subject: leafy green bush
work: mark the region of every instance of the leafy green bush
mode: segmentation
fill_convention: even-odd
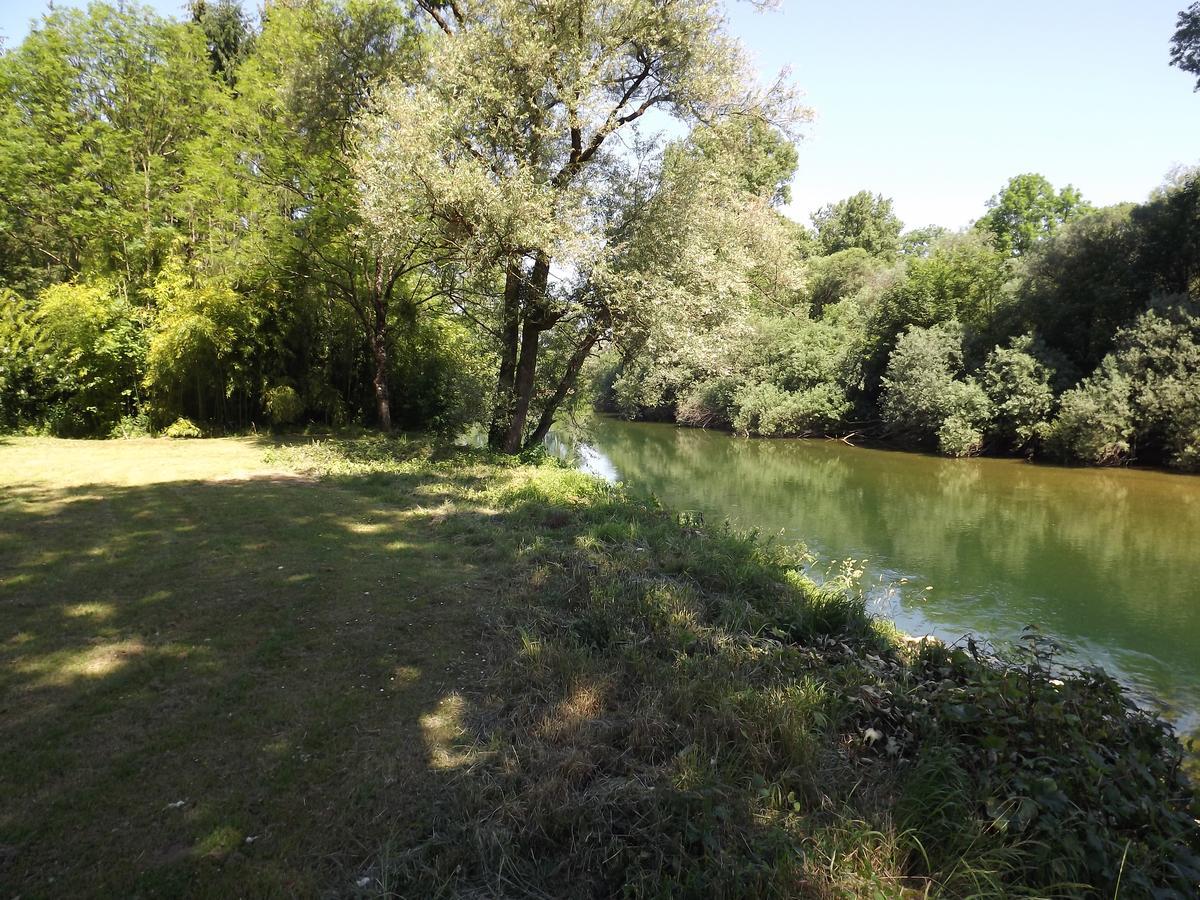
[[[1142,314],[1130,327],[1118,331],[1116,348],[1103,360],[1098,370],[1062,397],[1061,410],[1050,431],[1050,445],[1061,457],[1093,464],[1112,464],[1146,453],[1160,455],[1169,466],[1193,470],[1200,462],[1197,450],[1200,445],[1200,321],[1188,300],[1176,298]]]
[[[152,435],[152,429],[149,415],[143,412],[122,417],[113,427],[109,433],[109,437],[119,439],[128,439],[146,437]]]
[[[895,434],[918,443],[934,443],[946,455],[963,456],[978,452],[992,413],[988,396],[972,378],[958,379],[962,371],[962,327],[953,321],[929,328],[913,327],[900,336],[892,353],[884,376],[881,409],[884,422]]]
[[[676,420],[682,424],[698,427],[727,427],[732,425],[736,412],[736,396],[739,386],[737,379],[724,377],[702,382],[684,394],[676,409]]]
[[[57,284],[42,291],[33,302],[26,302],[11,293],[0,299],[0,426],[44,428],[61,436],[106,435],[115,423],[135,406],[145,348],[139,316],[120,289],[108,280]]]
[[[993,869],[1001,861],[1006,890],[1108,896],[1192,896],[1200,879],[1200,828],[1187,802],[1192,792],[1181,767],[1183,753],[1168,724],[1138,709],[1114,680],[1098,671],[1070,669],[1055,663],[1056,645],[1027,628],[1022,649],[1010,658],[984,658],[972,643],[967,650],[926,643],[913,663],[914,688],[904,693],[893,729],[912,750],[898,805],[901,826],[911,829],[915,859],[929,871]]]
[[[203,421],[215,420],[221,407],[234,392],[248,393],[257,386],[251,375],[253,368],[249,361],[256,351],[261,310],[248,298],[239,294],[223,279],[206,277],[180,260],[171,259],[162,268],[149,292],[156,308],[149,334],[144,383],[155,403],[155,412],[168,416],[186,411]]]
[[[992,429],[1000,444],[1011,450],[1019,451],[1031,448],[1045,435],[1054,403],[1054,394],[1051,384],[1054,372],[1032,353],[1036,345],[1031,334],[1014,339],[1007,348],[996,347],[989,355],[981,372],[982,385],[991,402],[994,415]]]
[[[748,385],[739,391],[734,400],[736,411],[732,423],[734,430],[746,435],[779,436],[803,436],[824,434],[836,427],[850,412],[851,406],[842,388],[837,383],[822,383],[805,390],[789,391],[770,383]]]
[[[278,385],[264,392],[263,399],[264,408],[272,424],[277,425],[291,424],[297,421],[304,412],[305,404],[297,391],[289,385]]]
[[[1106,358],[1097,372],[1085,379],[1075,388],[1064,393],[1060,399],[1060,412],[1048,430],[1047,443],[1052,452],[1064,459],[1095,465],[1110,465],[1122,462],[1132,454],[1135,431],[1134,413],[1130,398],[1130,384],[1128,378],[1118,370],[1111,358]]]
[[[991,418],[991,404],[984,390],[971,378],[964,381],[953,381],[947,386],[944,403],[945,417],[936,432],[938,450],[945,455],[959,457],[975,455],[982,449],[985,431]]]
[[[179,418],[165,429],[162,432],[165,437],[174,439],[195,438],[202,438],[203,434],[200,428],[193,422],[185,418]]]

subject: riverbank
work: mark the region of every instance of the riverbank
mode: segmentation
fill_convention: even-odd
[[[55,893],[55,883],[97,893],[299,893],[534,896],[687,893],[714,896],[1072,893],[1173,885],[1184,896],[1197,885],[1200,838],[1178,770],[1179,749],[1160,724],[1132,710],[1107,679],[1058,678],[1047,670],[1036,638],[1021,666],[1000,667],[937,644],[909,644],[865,615],[860,597],[807,582],[792,549],[667,510],[559,465],[527,465],[417,440],[368,438],[280,444],[253,440],[86,442],[9,439],[0,445],[2,601],[13,613],[0,660],[5,717],[0,754],[0,875],[24,894]]]

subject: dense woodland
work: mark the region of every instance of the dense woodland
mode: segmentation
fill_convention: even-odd
[[[1105,465],[1129,460],[1200,469],[1200,171],[1177,171],[1144,202],[1094,209],[1077,190],[1028,173],[1010,179],[963,232],[903,226],[886,197],[866,191],[817,212],[811,229],[783,215],[807,113],[785,80],[760,86],[712,0],[607,3],[444,0],[274,0],[253,13],[232,0],[194,0],[188,21],[172,21],[136,4],[52,10],[0,58],[0,426],[69,436],[217,432],[306,423],[416,427],[451,432],[482,424],[493,447],[510,452],[538,444],[568,404],[594,401],[623,414],[760,435],[832,435],[880,439],[961,456],[989,451]],[[1182,12],[1171,61],[1196,72],[1200,12]]]

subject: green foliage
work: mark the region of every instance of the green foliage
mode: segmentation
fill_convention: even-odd
[[[873,328],[880,333],[906,324],[930,327],[954,319],[977,331],[985,329],[1006,301],[1005,287],[1011,275],[1007,260],[984,241],[971,234],[945,236],[936,242],[925,255],[909,258],[905,276],[883,295]]]
[[[1008,850],[1000,877],[1009,890],[1083,893],[1106,896],[1188,896],[1200,878],[1200,832],[1186,801],[1190,789],[1181,770],[1181,749],[1167,724],[1139,710],[1112,679],[1098,671],[1069,669],[1054,662],[1055,644],[1026,628],[1022,649],[1011,658],[987,659],[975,652],[926,643],[914,664],[915,681],[901,702],[903,729],[912,735],[913,755],[899,805],[902,826],[910,827],[917,857],[932,873],[952,866],[962,872],[995,866],[997,845]]]
[[[887,256],[898,251],[902,223],[893,211],[891,199],[864,190],[846,199],[823,207],[812,216],[819,243],[825,253],[830,254],[859,247],[874,256]]]
[[[253,45],[254,35],[249,21],[238,0],[190,0],[189,6],[193,21],[203,32],[207,45],[213,73],[232,88],[236,85],[238,68],[249,55]]]
[[[724,159],[732,158],[737,160],[742,189],[748,194],[766,198],[774,205],[787,204],[791,200],[790,183],[795,175],[798,157],[794,144],[758,117],[726,119],[713,127],[700,128],[693,136],[691,143],[697,153],[712,165],[722,165]]]
[[[264,311],[255,308],[252,301],[216,278],[203,278],[173,260],[162,269],[149,292],[156,312],[149,333],[146,361],[145,387],[163,410],[191,409],[200,421],[212,416],[235,392],[248,393],[255,389],[253,361],[258,328]]]
[[[1196,77],[1196,90],[1200,90],[1200,3],[1193,3],[1178,14],[1175,32],[1172,36],[1170,50],[1170,64]]]
[[[131,439],[151,436],[153,431],[149,416],[143,412],[137,414],[124,416],[114,425],[108,436],[115,439]]]
[[[41,428],[65,437],[107,432],[118,419],[136,406],[145,344],[139,313],[111,281],[97,280],[92,282],[59,284],[43,290],[31,304],[11,294],[0,298],[0,426]]]
[[[1031,449],[1045,434],[1055,402],[1054,392],[1051,386],[1053,371],[1034,354],[1039,350],[1033,337],[1026,335],[1012,340],[1008,347],[995,347],[988,357],[981,371],[981,383],[992,405],[994,416],[992,428],[1000,444],[1006,449],[1018,452]]]
[[[1098,371],[1062,397],[1062,409],[1050,432],[1054,448],[1064,456],[1095,464],[1109,464],[1123,461],[1137,455],[1160,459],[1177,468],[1193,470],[1200,466],[1200,320],[1188,300],[1176,298],[1144,313],[1133,325],[1118,332],[1116,349],[1104,359]]]
[[[977,229],[989,234],[999,252],[1016,256],[1024,254],[1038,242],[1053,234],[1065,223],[1082,215],[1091,208],[1075,187],[1069,185],[1058,191],[1041,174],[1029,173],[1012,177],[1005,187],[987,203],[989,210],[976,224]]]
[[[199,438],[203,437],[203,432],[195,423],[188,419],[184,418],[177,419],[162,431],[163,436],[172,439],[186,439]]]
[[[992,417],[991,401],[973,378],[962,379],[962,327],[952,320],[929,328],[912,327],[900,336],[890,357],[884,377],[881,410],[884,422],[897,435],[920,444],[935,444],[942,453],[954,456],[972,455],[981,449],[984,433]]]
[[[807,301],[813,317],[820,317],[825,308],[845,299],[861,294],[868,303],[874,299],[872,295],[890,280],[894,270],[890,264],[870,255],[866,250],[857,247],[810,259],[805,268],[805,283],[802,295]]]
[[[1017,290],[1019,298],[1012,327],[1033,330],[1082,371],[1092,370],[1110,348],[1115,330],[1130,320],[1145,304],[1150,288],[1135,271],[1138,237],[1131,204],[1098,210],[1066,225],[1052,237],[1042,242],[1024,258]]]
[[[299,420],[305,409],[304,401],[294,387],[287,385],[277,385],[264,392],[263,399],[263,407],[273,425],[285,425],[294,423]]]
[[[1129,378],[1116,367],[1114,359],[1107,358],[1098,370],[1061,396],[1059,413],[1052,424],[1047,437],[1048,446],[1061,458],[1093,465],[1113,465],[1127,460],[1134,451],[1135,425]]]
[[[949,237],[952,232],[944,226],[931,225],[905,231],[901,234],[899,252],[905,257],[927,257],[935,245],[945,238]]]

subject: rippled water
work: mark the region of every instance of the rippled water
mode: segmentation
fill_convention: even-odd
[[[1028,623],[1066,643],[1074,661],[1102,665],[1144,697],[1157,699],[1184,732],[1200,728],[1200,477],[1134,470],[1066,469],[998,459],[950,460],[922,455],[851,447],[840,442],[805,440],[746,440],[712,432],[603,419],[590,424],[583,439],[552,438],[552,449],[571,454],[588,470],[659,496],[667,505],[800,541],[823,560],[865,559],[876,611],[892,617],[903,631],[954,640],[969,632],[994,641],[1014,640]]]

